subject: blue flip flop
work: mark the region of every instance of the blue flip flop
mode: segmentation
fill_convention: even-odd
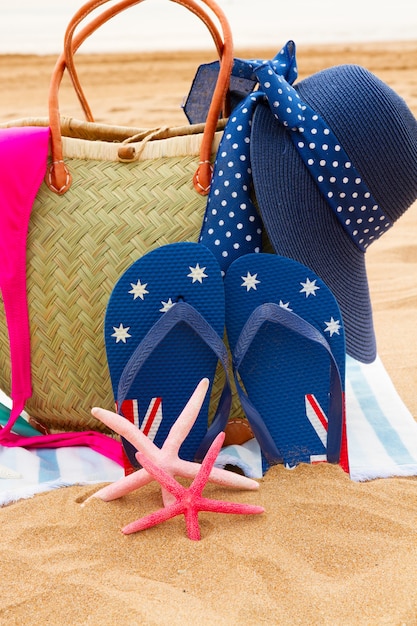
[[[264,472],[270,465],[278,463],[294,465],[322,460],[339,462],[344,414],[345,338],[340,310],[333,295],[321,279],[307,267],[293,260],[273,254],[255,253],[243,256],[233,262],[227,272],[225,282],[226,306],[226,329],[232,354],[236,385],[241,402],[262,451]]]
[[[180,457],[186,460],[201,460],[213,439],[226,426],[231,402],[231,394],[227,376],[227,350],[222,340],[225,321],[224,287],[220,269],[214,256],[204,245],[191,242],[181,242],[167,245],[154,249],[133,263],[118,280],[108,301],[104,327],[107,360],[115,401],[119,413],[130,419],[161,448],[172,425],[179,415],[201,379],[207,377],[210,381],[210,387],[197,420],[180,449]],[[220,360],[226,373],[226,383],[210,428],[208,424],[210,396],[217,365]],[[134,446],[123,439],[125,451],[132,466],[138,467]]]

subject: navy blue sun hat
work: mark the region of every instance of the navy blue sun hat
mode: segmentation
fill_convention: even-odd
[[[251,165],[254,190],[264,226],[275,252],[304,264],[317,273],[333,292],[341,309],[345,327],[347,353],[366,364],[376,358],[376,344],[372,318],[372,310],[365,264],[365,250],[396,221],[417,198],[417,121],[403,99],[382,81],[366,69],[356,65],[342,65],[321,71],[290,87],[286,82],[282,87],[287,101],[284,119],[274,112],[274,106],[284,109],[281,95],[276,103],[271,95],[257,105],[253,119],[250,146]],[[307,139],[302,127],[304,117],[308,117],[309,135]]]

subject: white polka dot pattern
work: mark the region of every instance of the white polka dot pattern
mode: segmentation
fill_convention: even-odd
[[[227,123],[214,166],[212,182],[202,231],[200,235],[200,242],[210,248],[219,262],[223,274],[232,261],[245,254],[260,251],[262,242],[262,222],[251,199],[252,176],[249,149],[252,117],[257,102],[264,95],[260,92],[249,95],[233,112]]]
[[[245,99],[233,112],[226,126],[217,154],[207,206],[199,241],[208,247],[216,257],[224,275],[228,267],[235,259],[248,253],[261,251],[262,241],[262,222],[251,199],[252,177],[250,161],[250,143],[252,118],[257,104],[266,99],[276,120],[288,130],[295,146],[322,194],[345,230],[359,249],[363,251],[392,225],[379,206],[332,131],[321,117],[308,105],[302,101],[298,93],[291,85],[297,75],[294,43],[289,41],[272,61],[262,62],[253,60],[247,62],[259,81],[259,90],[248,95]]]
[[[261,219],[251,198],[252,180],[252,173],[250,165],[250,142],[252,118],[257,104],[266,97],[261,90],[248,95],[242,103],[235,108],[227,124],[218,150],[214,167],[213,176],[204,219],[199,241],[208,247],[218,260],[223,276],[231,263],[237,258],[246,254],[261,251],[263,226]],[[297,73],[295,58],[295,45],[289,41],[270,63],[278,75],[284,74],[291,82],[296,79]],[[264,61],[256,59],[246,61],[239,59],[239,72],[244,75],[243,64],[249,69],[249,75],[252,76],[257,67],[262,66]]]
[[[276,74],[275,66],[268,62],[256,69],[256,74],[268,101],[271,110],[277,120],[291,131],[291,136],[294,144],[320,190],[342,225],[359,249],[363,251],[376,239],[380,237],[392,224],[377,203],[333,132],[313,109],[303,102],[297,92],[283,77]]]

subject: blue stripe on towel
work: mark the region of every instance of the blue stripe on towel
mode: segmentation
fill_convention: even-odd
[[[85,481],[92,482],[100,481],[100,478],[103,477],[107,460],[104,456],[98,454],[92,459],[90,448],[79,446],[77,449],[77,453],[78,461],[81,465],[83,477]],[[104,483],[106,481],[102,479]]]
[[[57,458],[57,449],[47,448],[49,449],[40,449],[36,450],[36,455],[40,461],[38,482],[43,483],[58,480],[60,477],[60,470]]]
[[[357,401],[367,422],[372,428],[387,453],[397,465],[411,464],[412,465],[416,463],[416,459],[412,457],[398,434],[392,426],[385,414],[366,378],[359,362],[349,358],[347,359],[348,371],[348,378],[354,392]]]

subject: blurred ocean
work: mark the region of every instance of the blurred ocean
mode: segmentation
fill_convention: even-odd
[[[275,0],[218,0],[232,27],[235,47],[255,47],[264,45],[279,48],[289,39],[294,39],[297,44],[366,41],[404,40],[417,39],[417,0],[399,0],[391,1],[369,0],[294,0],[283,2]],[[103,52],[157,50],[200,49],[211,47],[211,40],[202,22],[179,5],[167,0],[148,0],[117,16],[91,37],[80,50],[87,52]],[[0,8],[0,53],[16,53],[55,54],[61,51],[64,32],[70,18],[81,5],[83,0],[2,0]]]

